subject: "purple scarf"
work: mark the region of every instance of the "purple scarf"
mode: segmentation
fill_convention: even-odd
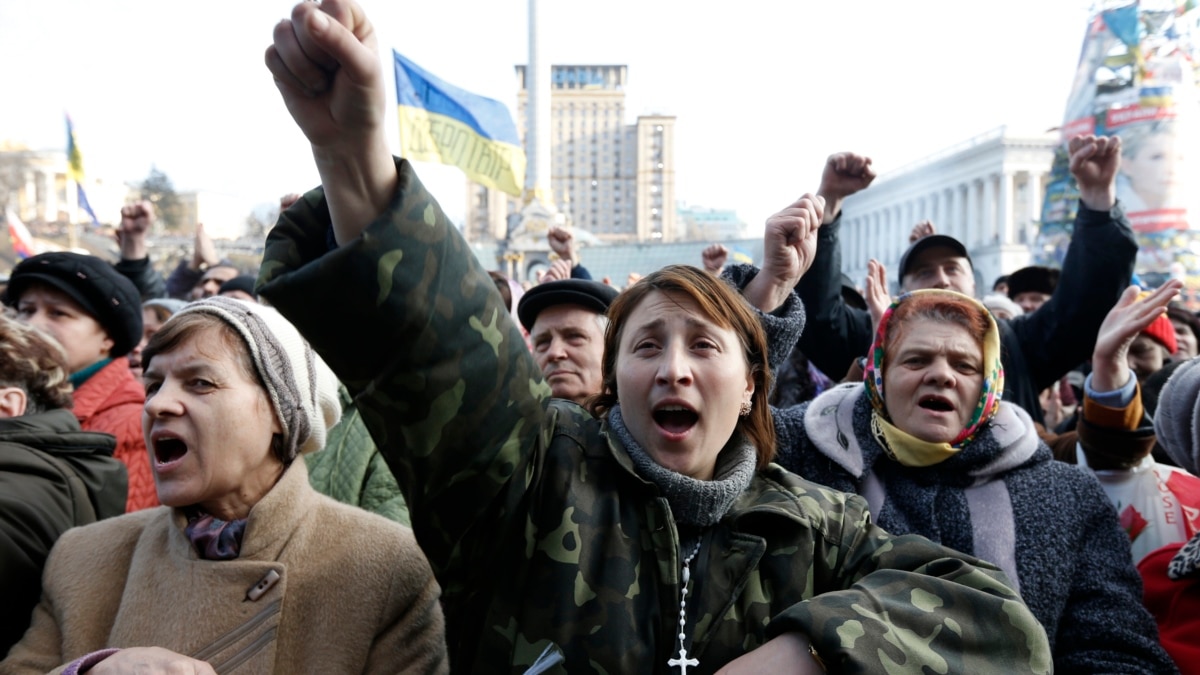
[[[241,519],[226,522],[204,512],[197,512],[188,516],[188,523],[185,532],[200,558],[208,560],[229,560],[237,558],[240,552],[240,545],[247,520]]]

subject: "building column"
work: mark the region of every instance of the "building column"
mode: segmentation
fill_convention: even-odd
[[[54,171],[48,171],[40,174],[43,185],[43,196],[44,218],[45,222],[53,222],[57,221],[58,209],[57,194],[55,176]]]
[[[1037,236],[1037,229],[1040,225],[1042,217],[1042,207],[1043,189],[1041,183],[1041,175],[1032,171],[1028,173],[1027,186],[1028,195],[1029,221],[1023,226],[1027,232],[1027,244],[1033,244]]]
[[[996,217],[997,205],[997,184],[996,175],[992,174],[985,177],[982,184],[983,188],[982,227],[984,245],[999,243],[999,235],[997,231],[997,221]]]
[[[1011,172],[1002,172],[999,177],[999,193],[998,226],[1001,244],[1015,244],[1016,237],[1014,229],[1013,204],[1014,188],[1013,190],[1014,177]]]
[[[979,195],[980,183],[976,178],[967,183],[965,230],[960,240],[970,251],[977,244],[981,221],[980,216]]]

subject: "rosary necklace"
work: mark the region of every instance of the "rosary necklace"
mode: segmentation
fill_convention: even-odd
[[[696,556],[700,548],[701,540],[698,539],[696,544],[689,555],[683,560],[681,576],[679,632],[678,636],[680,648],[678,658],[673,658],[668,661],[669,667],[679,667],[681,675],[686,675],[688,667],[699,667],[698,659],[688,657],[684,641],[686,637],[685,629],[686,625],[686,597],[688,593],[688,585],[690,578],[690,563]]]

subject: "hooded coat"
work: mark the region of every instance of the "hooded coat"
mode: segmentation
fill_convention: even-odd
[[[0,419],[0,597],[5,598],[5,609],[0,614],[0,654],[6,653],[28,628],[31,614],[41,594],[42,570],[51,548],[67,529],[124,513],[126,497],[126,475],[124,466],[112,457],[116,441],[110,434],[83,432],[70,410],[58,409],[40,413]]]

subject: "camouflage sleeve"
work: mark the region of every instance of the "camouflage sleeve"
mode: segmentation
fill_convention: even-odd
[[[512,512],[531,479],[531,459],[545,415],[543,403],[550,393],[490,278],[405,160],[398,160],[399,187],[391,205],[356,239],[331,251],[330,217],[323,193],[315,189],[282,216],[268,237],[259,282],[260,293],[294,323],[354,396],[356,406],[405,496],[414,530],[442,585],[453,588],[463,574],[481,574],[468,563],[482,555],[519,520]]]
[[[832,672],[997,673],[1052,673],[1052,660],[1045,632],[1000,571],[986,562],[949,550],[917,535],[893,536],[873,525],[862,498],[849,495],[840,510],[828,513],[830,548],[825,560],[832,590],[795,605],[777,615],[768,629],[771,636],[792,630],[806,634]]]

